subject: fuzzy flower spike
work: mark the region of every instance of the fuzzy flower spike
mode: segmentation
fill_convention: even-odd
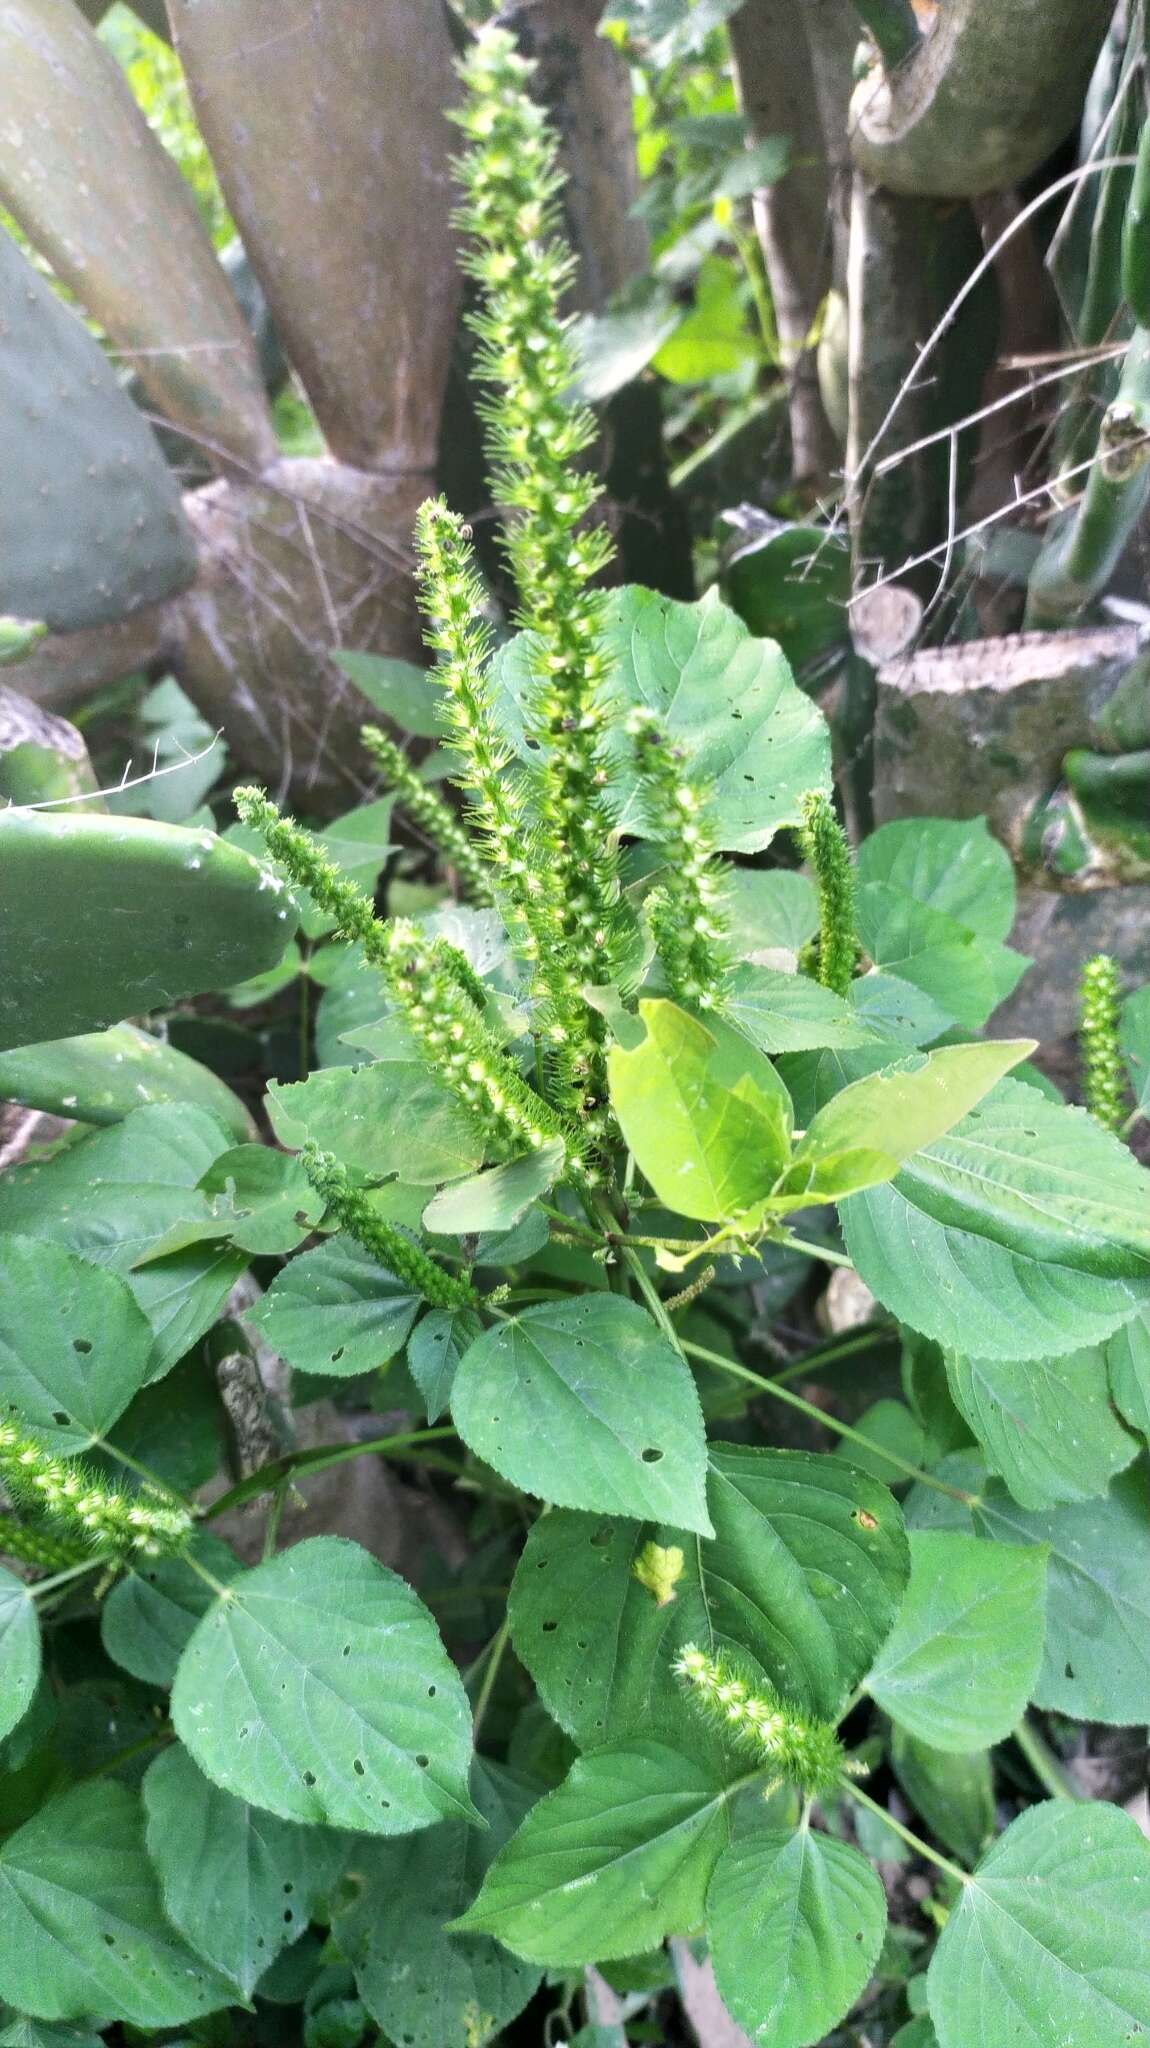
[[[627,730],[633,745],[647,827],[666,860],[666,877],[647,898],[647,914],[668,985],[676,1000],[707,1010],[718,1009],[727,965],[723,945],[725,926],[720,905],[721,871],[713,856],[713,841],[700,796],[686,774],[683,749],[668,738],[655,712],[642,706],[630,713]]]
[[[764,1681],[751,1686],[724,1658],[711,1656],[693,1644],[685,1646],[673,1668],[702,1713],[775,1773],[768,1788],[786,1779],[794,1782],[807,1798],[830,1791],[849,1768],[833,1726],[807,1716],[782,1698]]]
[[[559,309],[574,263],[559,234],[557,143],[529,93],[530,66],[504,31],[488,30],[479,36],[461,69],[469,99],[455,117],[470,146],[456,168],[465,198],[457,216],[471,244],[464,263],[480,287],[481,307],[471,320],[481,343],[478,373],[492,387],[483,409],[495,497],[511,512],[505,545],[519,595],[519,623],[529,635],[534,684],[528,707],[530,733],[541,749],[535,784],[542,866],[548,874],[553,942],[539,953],[538,976],[559,1078],[572,1108],[593,1118],[603,1094],[603,1022],[578,996],[583,984],[610,981],[619,941],[617,852],[603,798],[604,777],[598,751],[607,660],[603,644],[603,597],[592,585],[612,553],[604,527],[585,523],[600,487],[578,462],[596,436],[593,415],[568,400],[578,365],[568,323]]]

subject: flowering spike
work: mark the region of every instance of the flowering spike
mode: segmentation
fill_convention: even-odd
[[[751,1686],[725,1658],[711,1656],[693,1644],[684,1647],[673,1668],[702,1712],[777,1773],[777,1780],[790,1779],[810,1798],[831,1790],[848,1768],[843,1750],[832,1725],[811,1718],[780,1697],[764,1680]]]
[[[653,1595],[658,1607],[665,1607],[677,1598],[676,1587],[685,1570],[684,1550],[677,1546],[663,1547],[652,1540],[647,1542],[632,1565],[632,1577]]]
[[[0,1423],[0,1476],[13,1500],[32,1503],[52,1519],[65,1524],[88,1549],[124,1554],[136,1551],[154,1555],[182,1550],[192,1531],[192,1520],[183,1508],[162,1502],[159,1496],[144,1492],[127,1496],[110,1490],[79,1462],[55,1457],[35,1438],[8,1422]]]
[[[241,818],[261,833],[270,852],[317,904],[335,918],[341,934],[362,944],[366,960],[380,971],[392,998],[429,1064],[470,1111],[494,1159],[508,1160],[559,1136],[567,1146],[568,1170],[580,1174],[585,1145],[581,1131],[566,1122],[528,1086],[477,1012],[470,990],[461,989],[455,952],[406,921],[383,922],[376,917],[370,898],[328,860],[314,837],[290,820],[257,788],[239,788],[234,795]]]
[[[456,168],[465,198],[457,216],[472,245],[465,265],[480,287],[481,308],[471,321],[481,343],[477,373],[494,388],[483,406],[494,496],[513,513],[505,539],[535,684],[528,704],[529,730],[541,748],[537,780],[542,859],[548,872],[557,957],[540,959],[541,992],[556,1010],[555,1065],[572,1107],[592,1114],[604,1095],[602,1019],[576,997],[581,985],[611,980],[618,937],[618,854],[602,796],[604,779],[598,755],[607,660],[603,642],[603,596],[592,585],[612,554],[605,528],[585,525],[599,486],[578,462],[595,437],[594,416],[568,398],[578,365],[569,325],[559,308],[574,265],[559,236],[557,141],[527,88],[533,67],[517,54],[510,34],[490,29],[478,36],[460,70],[470,95],[456,118],[471,146]],[[569,969],[568,993],[555,1000],[564,965]],[[579,1003],[578,1029],[567,1014],[572,996]]]
[[[1087,962],[1082,972],[1080,1038],[1086,1107],[1097,1122],[1106,1130],[1117,1131],[1122,1127],[1126,1107],[1124,1073],[1119,1040],[1120,981],[1116,964],[1110,956],[1101,953]]]
[[[14,1514],[0,1514],[0,1555],[13,1558],[29,1566],[50,1572],[61,1571],[86,1561],[92,1553],[88,1542],[73,1541],[44,1527],[35,1526],[20,1519]]]
[[[723,949],[725,926],[720,907],[720,874],[713,857],[713,842],[697,792],[684,773],[684,750],[668,738],[656,714],[645,706],[630,713],[627,729],[633,742],[646,826],[666,859],[666,878],[646,901],[651,928],[671,993],[680,1001],[710,1010],[718,1006],[726,965]]]
[[[847,994],[855,969],[857,946],[855,915],[854,872],[847,838],[838,822],[831,801],[820,791],[811,791],[802,799],[802,854],[814,872],[819,894],[820,922],[818,946],[818,981],[842,997]]]
[[[425,783],[399,745],[380,728],[370,724],[361,728],[362,743],[396,795],[409,818],[458,873],[470,898],[488,906],[495,900],[490,878],[475,846],[454,812],[433,787]]]
[[[364,1247],[391,1274],[435,1307],[451,1309],[475,1306],[479,1297],[467,1282],[447,1272],[403,1232],[376,1215],[366,1192],[355,1186],[348,1172],[333,1155],[309,1141],[301,1150],[300,1161],[313,1187],[321,1195],[339,1226]]]

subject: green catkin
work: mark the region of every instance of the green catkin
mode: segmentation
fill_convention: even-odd
[[[812,791],[803,796],[801,842],[804,857],[814,873],[819,897],[818,980],[841,997],[847,994],[855,969],[857,950],[854,872],[848,842],[829,799],[822,792]]]
[[[762,1681],[752,1688],[723,1658],[710,1656],[693,1644],[685,1647],[672,1667],[701,1711],[739,1744],[777,1774],[770,1787],[783,1780],[793,1781],[808,1798],[830,1791],[850,1768],[833,1726],[803,1715]]]
[[[667,863],[666,879],[647,898],[648,917],[669,989],[678,1000],[705,1009],[717,1008],[727,965],[723,945],[725,926],[720,908],[721,876],[699,795],[684,775],[684,750],[668,739],[656,714],[644,707],[631,713],[626,727],[634,744],[645,822]]]
[[[85,1541],[70,1541],[46,1528],[28,1524],[12,1514],[0,1514],[0,1554],[17,1560],[25,1565],[49,1572],[62,1571],[84,1562],[92,1555],[91,1545]]]
[[[469,100],[455,117],[471,145],[456,170],[465,197],[457,218],[470,243],[464,266],[480,285],[481,307],[471,320],[481,344],[477,372],[493,389],[483,407],[494,497],[511,512],[505,545],[519,595],[518,622],[529,635],[534,684],[528,708],[529,732],[541,749],[536,782],[540,841],[556,944],[540,951],[540,992],[549,1005],[557,1075],[572,1104],[595,1122],[603,1094],[605,1026],[595,1011],[574,997],[582,985],[611,980],[619,937],[617,849],[603,797],[605,777],[599,754],[607,660],[603,639],[604,596],[593,584],[613,552],[604,527],[585,523],[600,487],[578,461],[596,438],[593,415],[568,397],[579,366],[568,322],[559,310],[574,264],[559,235],[557,142],[528,88],[532,70],[504,31],[490,30],[478,36],[461,70]]]
[[[81,1464],[54,1456],[35,1438],[10,1423],[0,1423],[0,1478],[17,1503],[23,1498],[72,1530],[80,1541],[95,1550],[106,1549],[122,1555],[136,1550],[152,1556],[182,1550],[192,1531],[192,1521],[186,1511],[141,1494],[128,1496],[108,1489]]]
[[[495,898],[490,879],[479,853],[459,819],[435,789],[424,782],[399,745],[378,727],[370,724],[361,728],[361,741],[413,823],[442,854],[449,865],[456,870],[472,900],[489,906]]]
[[[561,1137],[568,1151],[568,1171],[580,1176],[584,1147],[580,1133],[537,1095],[523,1080],[477,1012],[471,994],[461,989],[454,951],[404,920],[384,924],[376,915],[370,898],[328,860],[316,839],[282,814],[263,792],[251,787],[234,792],[240,818],[261,833],[269,852],[320,907],[335,918],[341,935],[362,944],[366,960],[379,970],[396,1005],[430,1065],[471,1112],[493,1158],[507,1160]]]
[[[300,1160],[310,1182],[340,1226],[396,1278],[435,1307],[450,1309],[476,1306],[478,1298],[474,1289],[465,1281],[450,1274],[401,1231],[375,1214],[366,1191],[356,1187],[347,1171],[334,1156],[310,1142],[301,1149]]]
[[[1120,1015],[1120,983],[1117,965],[1109,955],[1099,954],[1085,964],[1081,979],[1081,1012],[1079,1034],[1086,1108],[1102,1128],[1116,1132],[1122,1128],[1126,1111],[1125,1077],[1119,1039]]]

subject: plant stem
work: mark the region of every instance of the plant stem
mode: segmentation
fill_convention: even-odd
[[[881,1805],[864,1792],[848,1778],[840,1780],[841,1788],[853,1800],[873,1813],[916,1853],[933,1864],[953,1880],[964,1886],[972,1881],[971,1874],[938,1852],[898,1821]]]
[[[831,1265],[853,1270],[853,1261],[847,1256],[829,1247],[786,1233],[775,1236],[768,1237],[768,1242],[774,1243],[785,1249],[797,1251]]]
[[[779,1384],[732,1360],[694,1343],[676,1340],[681,1351],[756,1385],[763,1391],[847,1440],[856,1443],[917,1482],[967,1505],[974,1505],[976,1497],[951,1486],[873,1441],[857,1430]]]
[[[29,1596],[34,1600],[38,1600],[44,1595],[84,1575],[105,1567],[111,1562],[116,1562],[105,1555],[101,1555],[71,1567],[51,1577],[28,1586]]]
[[[1013,1739],[1039,1782],[1054,1798],[1071,1802],[1083,1800],[1086,1796],[1078,1787],[1030,1720],[1025,1715],[1013,1732]]]
[[[492,1695],[506,1649],[510,1640],[510,1623],[506,1618],[485,1653],[486,1661],[482,1681],[473,1712],[473,1732],[476,1742]]]
[[[336,1446],[322,1446],[287,1454],[251,1474],[210,1505],[203,1519],[210,1520],[265,1493],[274,1491],[297,1474],[313,1473],[362,1455],[373,1453],[388,1455],[400,1453],[408,1446],[453,1437],[456,1431],[445,1425],[417,1431]]]
[[[772,1385],[779,1386],[798,1378],[808,1377],[817,1379],[820,1368],[825,1365],[834,1365],[851,1356],[871,1349],[889,1333],[893,1326],[872,1324],[859,1333],[818,1348],[772,1377]]]

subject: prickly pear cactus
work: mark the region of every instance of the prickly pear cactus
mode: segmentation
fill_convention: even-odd
[[[216,1074],[176,1048],[133,1025],[124,1022],[105,1031],[17,1047],[0,1053],[0,1099],[97,1126],[115,1123],[145,1105],[172,1102],[189,1104],[211,1113],[241,1144],[256,1135],[253,1122],[241,1101]]]
[[[0,497],[0,612],[24,616],[65,632],[117,621],[186,587],[195,575],[196,559],[178,488],[143,417],[120,388],[113,368],[75,314],[65,307],[8,236],[0,233],[0,387],[4,394],[4,487]]]
[[[212,834],[138,819],[13,809],[0,813],[0,957],[5,962],[0,994],[0,1050],[97,1030],[210,990],[222,989],[276,965],[295,929],[294,905],[282,886],[246,854]]]

